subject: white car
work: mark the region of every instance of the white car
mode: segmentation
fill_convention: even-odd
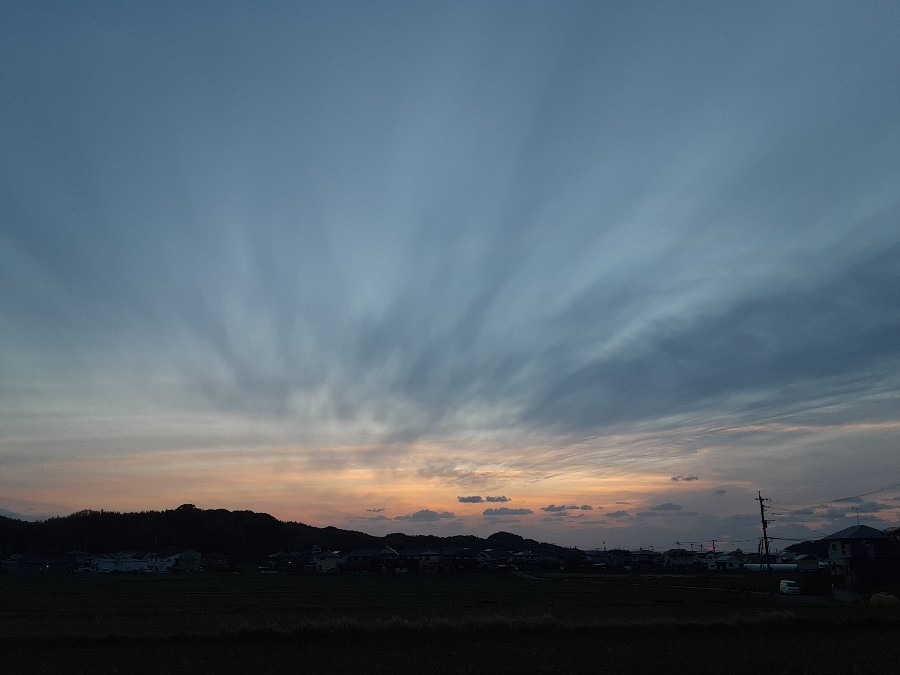
[[[799,586],[796,581],[788,580],[781,580],[779,586],[779,592],[783,594],[789,594],[798,595],[800,594],[800,590]]]

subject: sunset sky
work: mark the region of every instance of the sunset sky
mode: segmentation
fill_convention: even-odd
[[[758,490],[767,498],[777,547],[860,523],[883,529],[900,522],[900,2],[623,2],[616,1],[80,2],[5,2],[0,5],[0,515],[35,520],[88,508],[127,511],[196,506],[264,511],[280,519],[363,531],[486,535],[502,530],[564,545],[672,548],[680,541],[756,550],[760,529]]]

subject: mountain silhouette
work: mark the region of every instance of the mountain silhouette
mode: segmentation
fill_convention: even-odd
[[[330,526],[321,528],[294,521],[281,521],[268,514],[245,510],[201,509],[191,504],[184,504],[174,509],[161,511],[121,512],[101,510],[84,510],[66,516],[33,522],[0,516],[0,556],[37,551],[83,551],[93,553],[110,553],[123,550],[144,551],[179,548],[196,550],[206,554],[224,555],[234,563],[256,562],[277,551],[305,551],[317,546],[324,550],[347,551],[387,545],[395,549],[452,546],[482,550],[491,548],[517,550],[540,549],[571,553],[571,549],[523,538],[512,533],[498,532],[485,539],[472,535],[461,535],[447,537],[393,533],[380,537]]]

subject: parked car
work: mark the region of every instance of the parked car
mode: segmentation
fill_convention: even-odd
[[[800,589],[798,584],[796,581],[788,580],[781,580],[779,586],[779,592],[783,594],[787,594],[800,595]]]

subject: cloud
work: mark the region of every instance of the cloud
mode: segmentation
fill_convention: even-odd
[[[511,501],[510,497],[504,496],[488,496],[484,498],[480,496],[458,496],[457,498],[458,502],[469,503],[481,503],[485,501],[489,503],[503,503]]]
[[[833,485],[852,453],[862,475],[884,471],[884,453],[860,452],[847,434],[829,448],[793,443],[791,467],[773,460],[787,451],[766,440],[744,454],[695,427],[720,428],[817,412],[847,421],[895,419],[900,353],[897,132],[891,91],[896,79],[895,8],[862,25],[849,9],[823,13],[822,30],[804,31],[802,10],[744,23],[706,8],[685,20],[685,57],[674,62],[645,11],[592,9],[525,14],[511,28],[504,9],[487,12],[484,32],[464,35],[465,22],[438,21],[428,12],[341,23],[340,8],[307,17],[289,12],[282,22],[327,38],[303,41],[303,59],[281,59],[297,31],[230,25],[258,48],[240,53],[248,73],[266,69],[268,78],[197,78],[205,63],[221,63],[222,43],[188,31],[167,31],[159,16],[130,35],[128,63],[110,57],[116,40],[97,40],[95,23],[62,19],[72,43],[94,45],[76,69],[66,70],[66,45],[26,11],[15,14],[10,75],[17,103],[3,130],[0,252],[0,325],[1,446],[21,442],[78,461],[96,441],[125,454],[142,442],[194,448],[197,435],[232,439],[231,430],[248,427],[247,447],[322,447],[305,455],[312,471],[279,471],[265,487],[283,494],[280,509],[314,510],[332,485],[354,481],[354,494],[395,504],[390,491],[417,481],[463,496],[517,489],[516,503],[542,504],[574,482],[629,472],[641,482],[654,470],[678,483],[701,479],[671,471],[692,466],[726,484],[805,486],[802,504],[822,499],[813,486]],[[48,494],[53,465],[41,460],[36,471],[5,462],[0,493]],[[596,35],[606,30],[630,49],[625,66],[643,77],[618,79],[594,53]],[[222,464],[208,457],[205,494],[259,494],[250,477],[222,481]],[[115,114],[102,114],[107,96],[70,96],[116,81]],[[185,106],[177,97],[199,83],[201,101],[237,101],[239,106]],[[373,48],[371,26],[401,25],[385,51]],[[127,488],[151,507],[157,491],[140,488],[138,460]],[[591,445],[613,447],[637,429],[653,439],[615,452]],[[158,66],[187,51],[205,55],[172,72]],[[241,101],[261,101],[270,115],[256,126]],[[673,497],[625,491],[637,508]],[[464,47],[448,69],[445,50],[418,48],[440,42]],[[138,106],[147,89],[161,94],[157,116]],[[65,419],[72,432],[50,439],[49,418]],[[276,85],[299,78],[307,85],[300,116],[295,88]],[[701,465],[676,462],[689,446],[710,461]],[[165,418],[202,419],[188,434]],[[67,503],[84,504],[94,495],[74,486]],[[352,64],[350,78],[331,78],[336,64]],[[767,59],[756,58],[757,35],[766,34]],[[506,59],[489,59],[496,32]],[[459,92],[458,106],[439,105],[446,91]],[[107,430],[95,434],[95,410],[103,410]],[[685,13],[672,2],[661,23]],[[895,448],[896,427],[878,440]],[[379,447],[356,453],[324,446]],[[162,53],[153,36],[172,33]],[[33,82],[66,82],[66,87],[33,87]],[[802,91],[802,96],[772,97],[773,91]],[[396,55],[422,52],[412,65]],[[540,33],[544,50],[524,38]]]
[[[675,503],[669,502],[664,503],[653,506],[650,507],[650,510],[657,511],[680,511],[683,507]]]
[[[539,509],[546,512],[563,512],[575,510],[589,511],[594,509],[589,505],[584,505],[580,506],[574,505],[559,505],[551,504],[543,508]]]
[[[637,512],[636,515],[642,517],[648,517],[653,518],[668,515],[676,515],[679,517],[690,517],[699,515],[698,512],[690,511],[675,511],[677,510],[669,511],[647,510]]]
[[[445,482],[470,487],[477,487],[488,486],[498,481],[498,476],[495,472],[481,471],[475,469],[463,468],[453,461],[432,461],[428,462],[416,472],[418,476],[425,479],[437,478]]]
[[[609,517],[618,518],[622,518],[627,517],[630,515],[627,511],[619,510],[617,511],[613,511],[606,514]]]
[[[405,520],[419,522],[433,522],[445,519],[451,519],[455,517],[453,513],[445,511],[443,512],[438,512],[428,509],[424,509],[408,515],[395,516],[394,520]]]
[[[599,525],[606,525],[609,523],[604,519],[597,520],[583,520],[579,521],[579,525],[595,527]]]
[[[725,495],[727,491],[724,489],[718,489],[713,492],[713,496],[721,496]]]
[[[502,507],[498,508],[493,508],[485,509],[481,515],[491,517],[502,516],[514,516],[529,515],[533,513],[532,509],[524,508],[513,508]]]
[[[862,513],[870,513],[893,509],[897,507],[885,504],[875,501],[866,501],[860,500],[854,503],[850,508],[850,511]]]
[[[372,516],[352,516],[351,519],[355,521],[376,522],[386,521],[391,520],[389,517],[382,514]]]
[[[853,373],[877,367],[880,359],[893,363],[900,361],[900,344],[894,319],[896,308],[895,288],[900,284],[900,268],[895,264],[900,248],[895,246],[848,264],[830,276],[823,276],[802,286],[782,285],[758,290],[723,306],[718,312],[704,312],[669,323],[670,328],[643,335],[626,350],[581,363],[562,357],[526,412],[540,423],[588,432],[606,425],[695,411],[716,401],[718,410],[744,414],[777,406],[812,405],[812,398],[797,399],[796,382],[815,382],[815,399],[824,399],[834,392],[846,397],[853,382]],[[561,325],[569,325],[574,336],[589,329],[583,323],[597,320],[590,308],[605,307],[609,286],[600,284],[559,319]],[[868,379],[866,387],[892,386],[886,374]],[[847,379],[833,389],[837,375]],[[647,376],[656,384],[647,390]],[[560,350],[560,354],[576,354],[571,350]]]
[[[568,507],[564,506],[557,506],[553,504],[541,508],[540,510],[548,512],[562,512],[566,511]]]
[[[637,512],[637,515],[643,517],[657,517],[669,513],[677,513],[680,515],[697,515],[693,512],[682,512],[683,507],[681,505],[671,502],[667,502],[652,506],[647,510]]]
[[[367,508],[366,510],[367,512],[378,513],[382,512],[386,509],[382,508]]]

